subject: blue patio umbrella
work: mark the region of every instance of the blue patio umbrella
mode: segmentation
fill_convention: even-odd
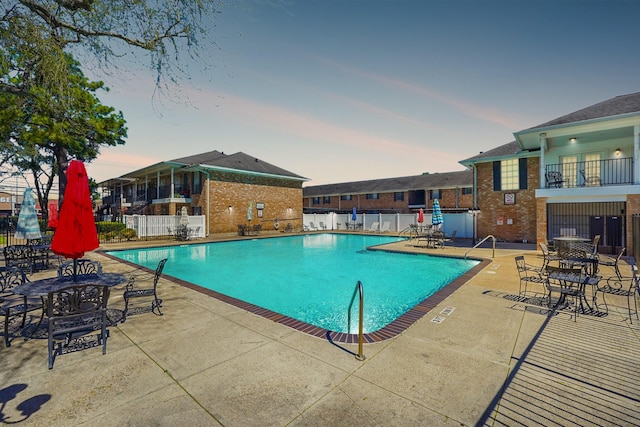
[[[32,190],[31,188],[27,188],[24,192],[16,229],[15,237],[21,239],[36,239],[41,238],[41,233],[38,221],[35,205],[35,201]]]
[[[353,222],[357,221],[357,214],[356,207],[353,207],[352,212],[352,216],[351,218]]]
[[[441,210],[438,199],[435,199],[432,206],[433,210],[432,215],[432,223],[437,229],[443,222],[443,218]]]

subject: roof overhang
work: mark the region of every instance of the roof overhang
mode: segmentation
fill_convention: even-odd
[[[241,174],[255,176],[274,178],[295,181],[308,181],[307,178],[289,176],[257,172],[253,171],[249,171],[231,168],[222,167],[203,164],[197,165],[191,165],[184,168],[181,170],[188,171],[198,171],[203,172],[216,171]]]
[[[520,148],[524,150],[529,150],[541,147],[541,138],[545,138],[547,147],[555,147],[572,144],[571,138],[574,138],[581,143],[596,142],[624,138],[633,138],[633,134],[634,126],[640,125],[640,117],[637,112],[612,117],[600,118],[571,123],[534,128],[529,129],[517,132],[513,134]]]

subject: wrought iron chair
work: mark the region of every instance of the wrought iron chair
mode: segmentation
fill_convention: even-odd
[[[548,266],[546,268],[546,284],[548,295],[548,304],[554,311],[565,304],[567,308],[573,307],[574,317],[574,321],[577,320],[579,309],[582,305],[582,301],[585,297],[585,291],[582,285],[585,281],[582,267],[572,267],[568,268]],[[558,294],[558,300],[554,303],[552,299],[553,292]],[[567,301],[572,299],[573,301]]]
[[[132,276],[126,287],[123,295],[125,302],[125,307],[123,313],[122,322],[124,323],[128,314],[130,301],[132,298],[145,297],[153,297],[150,308],[146,308],[142,310],[138,307],[135,312],[150,311],[158,315],[163,315],[160,309],[162,305],[162,299],[158,298],[157,291],[157,285],[167,259],[165,258],[159,262],[154,275],[152,288],[134,289],[136,278]]]
[[[630,323],[632,323],[632,314],[633,312],[638,320],[639,319],[638,314],[637,295],[639,287],[640,278],[637,274],[637,268],[634,264],[632,267],[633,275],[632,277],[613,277],[608,278],[606,284],[597,288],[597,292],[601,292],[603,295],[603,302],[608,313],[608,305],[605,296],[606,294],[619,296],[627,298],[627,305]],[[632,313],[631,305],[632,298],[634,303],[634,310]]]
[[[34,269],[33,250],[31,246],[27,245],[23,245],[12,245],[4,247],[3,252],[6,266],[16,267],[32,273]]]
[[[72,260],[66,261],[61,264],[58,269],[58,277],[70,277],[74,275],[74,267],[75,269],[75,274],[80,275],[88,275],[92,274],[95,275],[102,274],[102,264],[98,261],[86,259],[79,259],[77,260]],[[75,267],[73,266],[75,261]]]
[[[30,299],[26,296],[17,295],[12,293],[13,288],[28,281],[22,269],[10,266],[8,267],[0,267],[0,313],[4,318],[4,335],[6,347],[10,347],[9,330],[10,319],[18,317],[22,317],[22,322],[20,327],[24,328],[27,313],[42,309],[43,305],[40,298],[36,300]]]
[[[549,250],[547,244],[540,242],[539,245],[541,249],[543,256],[544,259],[542,269],[546,268],[549,264],[549,262],[554,261],[558,261],[561,259],[557,254],[557,252],[553,252]]]
[[[558,171],[550,171],[546,172],[546,188],[562,188],[565,181],[563,180],[562,173]]]
[[[527,297],[528,295],[527,291],[529,283],[536,283],[542,286],[543,295],[546,295],[545,286],[546,278],[542,274],[542,269],[533,265],[526,263],[524,256],[516,256],[515,259],[520,281],[519,288],[519,296],[523,297]]]
[[[600,255],[598,258],[599,264],[603,266],[608,266],[613,267],[618,278],[618,279],[622,279],[622,276],[620,272],[619,266],[619,262],[626,249],[623,246],[615,258]]]
[[[48,294],[46,307],[48,319],[48,367],[52,370],[54,361],[56,355],[61,355],[65,352],[76,351],[91,346],[86,339],[89,334],[97,335],[97,345],[102,344],[102,354],[106,354],[106,343],[108,336],[106,311],[109,291],[107,285],[96,285],[90,284],[66,287]],[[76,345],[70,346],[73,339]]]

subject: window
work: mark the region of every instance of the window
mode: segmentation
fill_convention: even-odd
[[[368,193],[370,194],[366,194],[366,199],[377,199],[379,198],[379,194],[377,193]]]
[[[511,190],[527,189],[527,158],[521,158],[519,159],[510,159],[493,162],[493,181],[494,191]]]
[[[352,196],[350,195],[343,195],[339,197],[341,198],[339,199],[344,200],[352,200]]]
[[[394,192],[394,201],[404,201],[404,192]]]
[[[318,197],[313,197],[312,200],[312,204],[316,205],[319,204],[320,204],[320,198]]]
[[[601,157],[600,153],[588,153],[583,156],[584,162],[584,185],[589,186],[596,186],[601,184]]]
[[[505,160],[501,162],[501,170],[502,190],[515,190],[519,188],[518,160],[519,159],[511,159],[509,160]]]
[[[330,199],[332,198],[329,196],[324,196],[323,199],[323,204],[329,204],[331,203]]]
[[[562,172],[562,179],[564,182],[564,186],[569,187],[576,187],[577,175],[577,163],[578,159],[577,156],[572,155],[570,156],[561,156]]]
[[[471,187],[463,187],[462,190],[462,195],[468,195],[473,194],[473,188]]]
[[[432,199],[430,200],[439,199],[441,198],[441,191],[440,189],[430,190],[431,195],[430,197]]]

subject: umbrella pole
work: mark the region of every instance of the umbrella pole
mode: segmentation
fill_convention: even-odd
[[[77,260],[78,259],[74,258],[73,263],[73,281],[76,282],[77,282]]]

